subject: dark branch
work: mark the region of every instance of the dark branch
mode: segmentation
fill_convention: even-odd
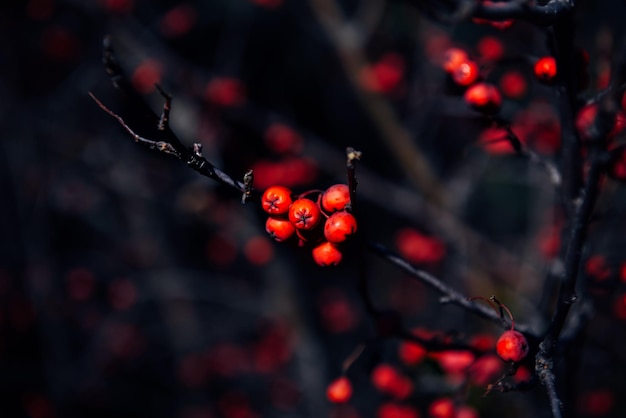
[[[524,20],[540,25],[550,25],[560,18],[564,15],[573,11],[574,7],[573,1],[563,0],[552,0],[545,5],[536,5],[534,1],[524,0],[518,0],[507,2],[490,2],[486,4],[482,2],[476,2],[476,6],[473,11],[472,16],[478,18],[494,20],[519,19]]]
[[[369,248],[379,255],[397,266],[414,278],[428,285],[437,291],[442,294],[441,302],[454,304],[498,324],[502,324],[500,317],[495,311],[483,305],[472,302],[464,295],[449,286],[434,276],[422,270],[417,269],[405,260],[393,253],[381,244],[373,242],[368,242]],[[528,326],[517,324],[516,327],[519,331],[533,335]]]
[[[356,176],[356,161],[360,160],[361,156],[361,152],[356,150],[349,146],[346,150],[346,155],[347,159],[346,161],[347,177],[348,185],[350,196],[350,210],[354,211],[356,202],[356,194],[358,182]]]

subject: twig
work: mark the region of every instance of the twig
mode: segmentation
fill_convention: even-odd
[[[122,117],[115,113],[107,107],[89,91],[90,96],[98,105],[98,106],[111,116],[116,119],[121,126],[125,129],[134,140],[134,141],[147,146],[148,148],[157,150],[176,157],[180,159],[183,157],[180,154],[170,143],[162,141],[156,141],[145,138],[135,133],[125,122]]]
[[[512,128],[510,122],[497,117],[493,119],[496,125],[506,130],[507,134],[506,138],[509,142],[517,154],[526,158],[532,163],[536,164],[543,168],[547,174],[552,184],[556,187],[560,187],[562,183],[562,177],[560,172],[556,166],[551,162],[542,157],[524,144],[515,133]]]
[[[361,156],[361,152],[356,150],[352,147],[348,147],[346,150],[346,155],[347,159],[346,163],[347,175],[348,186],[350,195],[350,210],[354,212],[356,201],[356,194],[358,182],[356,176],[356,161],[360,160]]]
[[[382,257],[399,267],[411,276],[428,285],[443,295],[440,301],[443,303],[451,303],[463,308],[495,323],[501,324],[500,316],[491,309],[483,305],[472,302],[464,295],[449,286],[434,276],[424,271],[414,267],[404,259],[393,253],[381,244],[374,242],[368,242],[369,248]],[[534,336],[536,335],[525,324],[518,324],[517,329],[522,332]]]
[[[127,79],[123,70],[119,64],[113,50],[110,37],[105,37],[103,41],[103,61],[106,71],[115,87],[124,92],[134,105],[145,111],[155,122],[158,129],[164,133],[168,141],[156,141],[140,136],[117,114],[107,107],[91,93],[89,93],[99,107],[111,116],[115,118],[134,140],[150,148],[172,155],[186,162],[188,166],[203,175],[235,189],[242,194],[242,202],[259,199],[258,193],[252,189],[252,179],[251,174],[244,176],[244,182],[236,180],[213,165],[202,156],[202,144],[194,143],[192,151],[186,148],[171,129],[169,123],[172,97],[156,84],[157,91],[164,97],[164,103],[161,115],[157,115],[140,95],[134,89]]]

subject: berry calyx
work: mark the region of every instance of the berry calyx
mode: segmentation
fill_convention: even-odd
[[[336,379],[328,385],[326,393],[328,400],[334,403],[345,403],[351,398],[352,394],[352,387],[350,382],[348,378],[343,376]]]
[[[296,229],[289,220],[283,218],[273,217],[268,217],[266,224],[266,231],[272,238],[278,242],[284,241],[290,238],[294,233]]]
[[[339,249],[333,244],[327,241],[325,241],[313,248],[312,252],[312,256],[314,260],[318,265],[323,266],[336,266],[341,262],[343,255]]]
[[[329,242],[338,243],[345,241],[350,236],[357,232],[357,223],[355,217],[347,211],[340,211],[332,214],[326,221],[324,227],[324,236]]]
[[[557,69],[555,57],[547,56],[541,58],[537,60],[534,66],[534,73],[538,80],[545,83],[549,83],[554,81],[557,73]]]
[[[324,211],[331,213],[338,211],[343,210],[349,205],[350,201],[350,195],[348,186],[345,184],[336,184],[331,186],[322,194],[321,199],[321,205]]]
[[[262,207],[264,211],[271,215],[282,215],[287,213],[291,204],[292,204],[291,191],[289,188],[282,186],[271,186],[264,191],[261,200]]]
[[[305,198],[301,198],[294,201],[289,209],[288,216],[289,220],[297,229],[306,230],[311,230],[318,224],[321,218],[321,211],[315,202]]]
[[[501,335],[496,344],[496,353],[505,361],[519,362],[528,354],[529,348],[526,338],[521,332],[514,330],[508,330]]]
[[[482,82],[473,85],[466,90],[464,97],[465,101],[473,108],[484,113],[491,114],[497,113],[500,108],[502,101],[500,92],[494,85]]]

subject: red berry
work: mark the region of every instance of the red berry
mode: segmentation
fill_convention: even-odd
[[[431,355],[439,364],[443,371],[448,374],[457,374],[465,372],[470,365],[475,361],[475,356],[470,350],[445,350]]]
[[[520,99],[526,94],[527,90],[527,84],[526,79],[523,74],[515,70],[510,70],[503,74],[499,81],[500,87],[504,95],[510,98],[515,99]]]
[[[455,71],[461,64],[467,60],[467,56],[466,52],[461,49],[457,48],[450,48],[445,52],[442,66],[446,72],[451,73]]]
[[[515,330],[508,330],[501,335],[496,344],[496,353],[505,361],[519,362],[528,354],[529,348],[526,338],[523,334]]]
[[[299,198],[292,203],[288,212],[289,221],[298,229],[309,230],[313,229],[319,222],[322,215],[320,210],[316,203],[306,198]]]
[[[264,191],[261,201],[263,210],[271,215],[281,215],[287,213],[291,204],[292,204],[291,191],[289,188],[281,186],[271,186]]]
[[[617,180],[626,181],[626,148],[622,147],[613,150],[611,160],[608,166],[608,175]]]
[[[381,405],[378,409],[377,418],[419,418],[419,414],[416,409],[410,406],[398,404],[388,402]]]
[[[350,382],[348,378],[344,376],[338,378],[331,382],[327,388],[326,395],[329,400],[334,403],[345,403],[351,398],[352,394],[352,387]]]
[[[504,54],[504,46],[502,42],[497,37],[491,36],[483,36],[477,44],[477,50],[482,58],[488,61],[496,61],[500,59]]]
[[[453,401],[449,398],[445,397],[434,400],[429,406],[428,411],[429,417],[434,418],[453,418],[455,414],[455,407]]]
[[[393,366],[386,364],[380,364],[372,371],[371,380],[375,388],[382,392],[390,395],[397,399],[403,399],[410,395],[413,389],[413,384],[409,379],[399,373]]]
[[[341,261],[343,256],[340,250],[333,244],[329,242],[325,241],[313,248],[312,253],[313,258],[316,263],[321,266],[333,266],[338,265]]]
[[[425,348],[421,344],[411,341],[403,341],[400,345],[398,351],[398,355],[401,361],[406,365],[413,366],[421,363],[426,356],[427,352]]]
[[[493,85],[486,83],[477,83],[466,90],[464,97],[465,101],[472,107],[477,110],[486,113],[496,113],[500,108],[502,100],[499,90]]]
[[[534,68],[534,73],[537,78],[542,82],[547,83],[554,81],[556,76],[557,72],[556,60],[551,56],[543,57],[536,61]]]
[[[282,218],[268,217],[266,224],[266,232],[275,240],[279,242],[285,241],[291,237],[295,233],[295,228],[289,220]]]
[[[242,82],[234,78],[228,77],[217,77],[209,81],[205,91],[205,97],[211,102],[219,106],[228,107],[232,107],[240,105],[245,101],[245,88]]]
[[[347,211],[340,211],[332,214],[326,221],[324,227],[324,236],[329,242],[338,243],[345,241],[350,236],[357,232],[357,223],[355,217]]]
[[[322,208],[327,212],[331,213],[337,211],[345,209],[350,202],[350,195],[348,186],[344,184],[336,184],[331,186],[322,194],[321,201]]]
[[[464,86],[468,86],[474,83],[478,78],[479,74],[479,70],[477,65],[473,61],[467,60],[458,65],[456,69],[452,73],[452,78],[457,85]]]

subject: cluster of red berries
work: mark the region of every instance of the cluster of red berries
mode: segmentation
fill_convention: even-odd
[[[266,189],[262,196],[261,202],[263,210],[269,214],[266,224],[266,230],[271,237],[280,242],[296,237],[300,246],[313,245],[312,255],[315,262],[319,265],[324,266],[337,265],[343,257],[340,247],[343,242],[357,231],[357,221],[350,211],[350,194],[347,184],[335,184],[324,191],[318,190],[313,190],[294,196],[290,188],[282,186],[272,186]]]
[[[492,114],[497,113],[501,106],[502,102],[501,94],[498,88],[492,84],[481,80],[481,74],[479,65],[462,49],[458,48],[450,48],[445,52],[442,64],[443,69],[448,73],[455,84],[466,88],[464,96],[465,102],[473,108],[481,112],[488,114]],[[536,78],[543,83],[549,84],[555,81],[557,73],[556,60],[550,56],[540,57],[535,63],[533,70]]]

